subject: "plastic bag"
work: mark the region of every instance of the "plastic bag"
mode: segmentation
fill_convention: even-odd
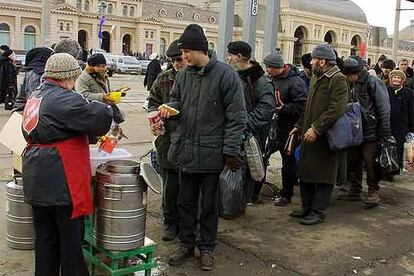
[[[404,162],[404,168],[409,171],[410,171],[414,169],[414,143],[404,143],[404,154],[403,158]]]
[[[388,173],[395,172],[399,171],[400,167],[399,166],[399,158],[397,150],[396,142],[394,137],[383,139],[380,144],[380,149],[378,155],[375,160],[377,163],[381,168],[383,172],[384,173]]]
[[[243,171],[244,170],[240,169],[234,172],[230,170],[226,165],[225,167],[220,175],[219,182],[219,216],[226,218],[231,218],[236,216],[242,211],[243,207]]]
[[[262,181],[265,176],[265,171],[263,157],[258,143],[256,139],[252,134],[248,134],[243,144],[246,155],[246,159],[249,167],[252,179],[256,181]]]

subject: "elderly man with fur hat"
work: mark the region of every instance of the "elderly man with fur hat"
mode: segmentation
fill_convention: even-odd
[[[311,53],[312,58],[311,62],[313,75],[312,77],[304,114],[290,134],[297,132],[302,136],[299,169],[300,191],[302,204],[302,208],[291,213],[290,216],[300,219],[300,223],[306,225],[312,225],[324,222],[334,186],[337,182],[345,160],[343,152],[327,150],[328,142],[325,133],[334,122],[344,114],[348,101],[348,88],[345,77],[336,64],[336,56],[333,50],[329,45],[323,44],[316,46]]]
[[[406,79],[405,73],[401,70],[392,70],[389,75],[390,79],[389,84],[387,87],[391,109],[391,132],[397,142],[398,151],[400,162],[400,169],[403,169],[403,154],[405,137],[408,132],[414,132],[414,98],[412,90],[404,86]]]
[[[385,85],[380,79],[369,74],[364,68],[362,59],[357,56],[352,56],[344,60],[344,67],[342,71],[347,78],[350,88],[351,101],[360,103],[362,111],[363,144],[349,149],[348,154],[348,170],[347,185],[348,189],[338,196],[338,200],[353,201],[361,201],[363,174],[363,168],[365,167],[367,176],[366,180],[368,188],[368,195],[364,199],[364,203],[371,206],[377,206],[380,200],[378,192],[380,188],[379,183],[381,176],[381,172],[375,163],[375,159],[377,151],[378,145],[381,139],[385,139],[391,136],[390,127],[390,110],[388,97]]]
[[[161,173],[163,180],[163,197],[162,206],[164,218],[164,229],[162,239],[165,241],[171,241],[178,235],[179,227],[178,197],[179,191],[179,182],[178,167],[169,162],[167,156],[171,141],[171,135],[176,129],[178,125],[178,120],[168,120],[162,126],[165,130],[164,135],[159,135],[160,125],[152,125],[151,129],[154,135],[158,135],[155,141],[157,160],[161,168]],[[170,93],[178,72],[184,69],[188,64],[187,60],[182,58],[181,50],[178,47],[178,40],[174,40],[166,51],[167,57],[171,60],[172,68],[161,73],[157,78],[151,87],[148,106],[148,112],[156,111],[160,105],[171,101],[171,97]]]
[[[22,129],[23,134],[28,144],[23,155],[23,174],[24,198],[26,202],[32,205],[35,231],[35,276],[54,275],[70,276],[75,275],[84,276],[89,275],[82,251],[82,243],[84,231],[84,216],[93,213],[90,161],[88,136],[101,136],[108,132],[112,121],[112,110],[110,106],[95,101],[89,102],[82,96],[73,92],[75,81],[82,72],[74,57],[65,53],[59,53],[52,56],[47,60],[44,72],[44,82],[32,93],[27,101],[23,114]]]

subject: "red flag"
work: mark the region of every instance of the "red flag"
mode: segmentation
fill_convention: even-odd
[[[360,47],[359,55],[361,58],[365,58],[366,56],[366,49],[367,47],[366,42],[361,42]]]

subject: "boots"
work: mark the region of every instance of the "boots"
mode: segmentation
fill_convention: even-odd
[[[368,195],[366,197],[364,201],[365,204],[373,206],[377,206],[380,202],[380,199],[378,191],[374,191],[370,190],[372,191],[368,191]]]
[[[172,256],[169,260],[169,265],[173,266],[177,266],[181,265],[189,258],[193,256],[194,256],[194,248],[187,248],[181,245],[180,246],[175,252],[174,252]]]

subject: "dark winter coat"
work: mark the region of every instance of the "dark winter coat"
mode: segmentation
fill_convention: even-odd
[[[396,139],[399,144],[403,144],[405,140],[405,137],[408,132],[414,132],[414,95],[412,90],[403,86],[401,89],[396,89],[391,87],[387,87],[390,102],[391,110],[391,133]]]
[[[390,128],[390,107],[386,87],[382,81],[378,78],[369,74],[365,69],[359,75],[357,80],[351,90],[351,98],[353,102],[359,102],[362,109],[362,121],[364,142],[370,142],[375,141],[381,138],[388,137],[391,135]]]
[[[339,178],[341,169],[345,166],[346,159],[343,152],[338,151],[334,152],[330,151],[326,135],[326,132],[333,123],[344,114],[349,98],[347,82],[345,77],[336,65],[327,71],[320,77],[312,76],[310,88],[303,117],[299,122],[302,137],[309,128],[313,127],[319,135],[313,143],[305,143],[302,138],[299,167],[299,180],[306,183],[313,183],[336,184]]]
[[[17,94],[17,71],[16,67],[13,63],[13,62],[9,57],[5,56],[0,56],[0,103],[4,103],[7,95],[10,95],[7,97],[11,97],[14,98]]]
[[[147,91],[150,91],[152,86],[154,82],[158,76],[162,71],[160,61],[156,59],[154,59],[148,64],[147,69],[144,80],[144,86],[148,87],[147,88]]]
[[[175,69],[170,69],[160,74],[153,84],[150,93],[148,100],[148,111],[156,111],[160,105],[171,102],[171,90],[175,80],[176,73]],[[157,149],[157,158],[159,163],[162,168],[167,169],[172,169],[176,168],[168,161],[168,152],[170,145],[170,136],[172,132],[176,130],[178,124],[178,120],[170,119],[165,122],[165,134],[157,137],[155,141],[156,151]]]
[[[281,96],[281,100],[284,105],[282,109],[278,112],[278,124],[280,131],[287,133],[290,132],[303,113],[305,107],[308,89],[306,84],[300,76],[300,73],[296,67],[292,65],[285,65],[285,69],[282,74],[278,76],[273,78],[274,86],[274,91],[279,91]]]
[[[224,168],[224,155],[235,156],[239,154],[242,136],[247,120],[247,114],[244,101],[243,90],[240,79],[236,71],[228,65],[212,58],[206,66],[200,69],[193,66],[189,66],[178,73],[171,93],[172,99],[170,105],[180,110],[179,128],[171,136],[171,144],[168,155],[169,160],[174,164],[178,164],[184,172],[194,173],[219,172]]]
[[[44,83],[36,90],[32,92],[31,97],[42,98],[39,113],[39,121],[36,127],[28,134],[24,131],[25,138],[33,144],[49,144],[84,135],[100,136],[106,134],[109,130],[112,120],[112,110],[105,105],[96,101],[89,102],[79,94],[67,90],[52,83]],[[71,198],[69,194],[62,161],[58,151],[55,147],[39,147],[34,145],[26,150],[23,156],[23,176],[25,201],[34,205],[47,206],[56,206],[71,205]]]
[[[247,112],[247,127],[248,131],[252,132],[258,141],[263,151],[265,145],[266,139],[270,129],[270,123],[275,110],[275,99],[272,81],[268,77],[264,76],[264,72],[261,66],[256,62],[251,61],[252,66],[245,70],[238,71],[240,77],[242,81]]]

